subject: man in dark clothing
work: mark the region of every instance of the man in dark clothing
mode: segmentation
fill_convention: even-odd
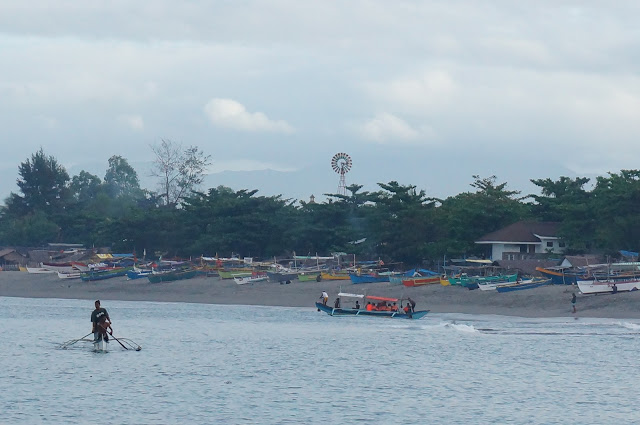
[[[408,303],[409,301],[410,305],[411,312],[415,312],[415,310],[416,302],[410,298],[408,298]]]
[[[576,294],[574,293],[573,292],[571,301],[572,307],[572,313],[576,313]]]
[[[94,337],[94,342],[98,342],[102,336],[107,343],[108,341],[107,329],[111,329],[111,320],[108,313],[106,309],[101,308],[100,301],[96,299],[95,304],[95,310],[91,313],[92,330]]]

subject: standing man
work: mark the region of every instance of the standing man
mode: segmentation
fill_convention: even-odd
[[[329,297],[326,291],[323,291],[320,298],[321,299],[323,300],[323,305],[327,306],[328,299]]]
[[[108,342],[107,329],[111,329],[111,320],[108,313],[106,309],[102,308],[100,304],[100,300],[95,300],[95,310],[91,313],[92,330],[94,337],[94,342],[99,341],[101,336],[104,337],[105,341]]]
[[[576,313],[576,296],[575,291],[572,295],[571,303],[572,305],[572,313]]]

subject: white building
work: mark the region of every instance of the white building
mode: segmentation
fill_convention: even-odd
[[[536,222],[522,221],[510,225],[504,228],[486,235],[478,240],[474,243],[487,246],[487,251],[492,261],[507,260],[521,260],[534,257],[534,254],[541,254],[550,253],[559,254],[564,252],[566,248],[565,242],[560,239],[557,234],[560,223],[554,222]]]

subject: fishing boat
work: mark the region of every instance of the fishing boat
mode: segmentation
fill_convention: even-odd
[[[322,277],[320,272],[303,272],[298,274],[298,280],[301,282],[317,281],[321,281]]]
[[[223,270],[218,270],[218,274],[221,280],[222,279],[232,279],[236,277],[244,277],[251,276],[252,274],[252,269],[242,268],[243,269],[229,270],[231,269]]]
[[[429,310],[423,310],[406,313],[401,308],[402,302],[409,300],[403,299],[374,296],[370,296],[361,294],[343,293],[338,293],[338,298],[353,301],[358,301],[359,308],[355,307],[342,306],[338,307],[333,307],[317,302],[315,304],[318,310],[326,313],[331,316],[356,316],[379,317],[401,319],[418,319],[422,318],[428,314]],[[366,306],[369,301],[387,303],[398,303],[399,307],[396,311],[386,310],[367,310]],[[362,305],[359,304],[361,301]]]
[[[402,279],[402,285],[409,287],[413,287],[431,284],[440,284],[440,275],[434,276],[424,276],[410,277],[406,277]]]
[[[269,278],[265,275],[257,275],[255,276],[247,276],[235,277],[233,278],[236,284],[240,285],[253,283],[258,282],[265,281]]]
[[[281,283],[290,282],[298,277],[298,274],[295,272],[275,272],[267,271],[268,280],[271,282]]]
[[[134,267],[134,269],[129,271],[128,270],[126,274],[127,276],[127,280],[134,280],[144,278],[149,276],[153,274],[153,270],[149,269],[139,269]]]
[[[78,270],[74,267],[72,263],[68,262],[64,263],[46,263],[41,263],[41,268],[55,272],[62,273],[68,273],[77,272]]]
[[[191,269],[185,270],[174,270],[166,272],[160,273],[155,273],[148,276],[147,277],[150,283],[155,283],[168,282],[180,280],[190,279],[196,276],[199,270]]]
[[[35,274],[44,274],[55,273],[55,271],[41,267],[28,267],[27,265],[26,269],[28,273]]]
[[[619,279],[591,280],[578,280],[577,283],[579,289],[582,294],[613,293],[615,284],[615,292],[633,291],[640,289],[640,278],[630,278],[626,279],[623,278]]]
[[[384,273],[372,272],[370,273],[363,273],[359,274],[357,273],[353,273],[349,275],[350,279],[353,284],[373,283],[380,282],[389,282],[391,273]]]
[[[468,283],[467,286],[471,283],[475,283],[480,290],[486,291],[495,290],[497,286],[502,285],[515,283],[518,281],[518,277],[517,272],[516,274],[510,275],[487,276],[483,277],[476,277],[474,281]],[[525,281],[529,283],[529,280]]]
[[[518,282],[513,283],[501,284],[496,286],[496,291],[500,293],[531,289],[550,284],[552,280],[549,278],[532,278],[534,279],[525,280]]]
[[[320,277],[321,275],[321,280],[350,280],[350,277],[348,273],[344,272],[321,272]]]
[[[66,272],[68,273],[61,272],[57,272],[58,277],[62,279],[77,279],[81,278],[82,273],[78,271],[74,272]]]
[[[577,280],[588,280],[588,274],[584,272],[568,271],[562,268],[556,269],[557,270],[540,267],[536,267],[536,271],[538,271],[543,277],[551,278],[553,284],[562,284],[573,285],[577,284]]]
[[[92,281],[103,280],[126,275],[128,271],[132,270],[132,267],[120,267],[118,268],[96,269],[89,270],[91,271],[81,273],[81,279],[84,281]]]

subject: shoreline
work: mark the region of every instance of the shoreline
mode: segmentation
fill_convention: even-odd
[[[418,310],[428,309],[433,313],[490,314],[506,316],[537,318],[567,317],[640,319],[640,291],[622,292],[615,294],[581,295],[576,287],[569,285],[551,285],[528,290],[500,293],[493,291],[468,290],[462,287],[443,286],[436,284],[417,287],[392,286],[387,282],[355,285],[348,281],[299,282],[295,280],[290,284],[259,282],[254,284],[238,285],[232,280],[215,277],[199,277],[180,281],[151,284],[147,279],[127,280],[122,276],[101,281],[85,282],[79,279],[66,280],[58,278],[56,274],[31,274],[24,272],[0,272],[0,297],[43,298],[132,301],[173,302],[233,305],[297,307],[313,307],[323,290],[327,291],[331,305],[340,291],[398,298],[409,297],[416,301]],[[571,313],[571,295],[575,292],[577,296],[577,314]]]

